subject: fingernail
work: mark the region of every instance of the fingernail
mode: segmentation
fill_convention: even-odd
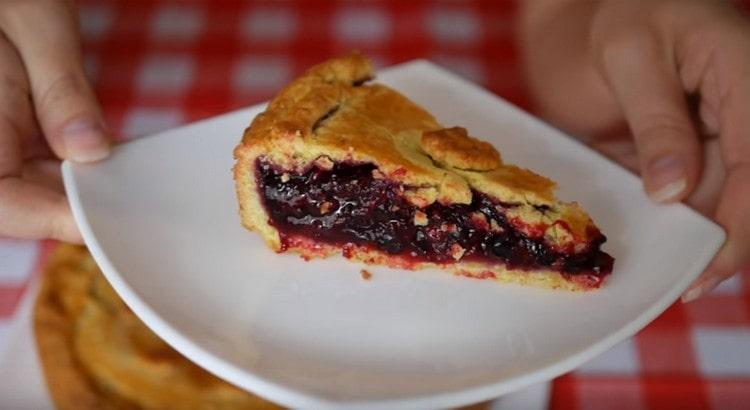
[[[650,192],[651,199],[659,203],[670,202],[676,198],[684,191],[687,186],[687,181],[685,177],[685,163],[682,157],[677,155],[666,155],[655,160],[650,163],[647,168],[647,173],[653,184],[659,188]]]
[[[92,162],[100,160],[108,156],[110,148],[105,135],[103,126],[100,121],[88,118],[81,118],[73,121],[65,126],[62,132],[62,136],[66,151],[72,161],[81,162]]]
[[[681,299],[682,303],[688,303],[698,298],[702,293],[702,286],[698,286],[687,291],[681,296]]]
[[[699,285],[687,291],[682,295],[681,299],[683,303],[687,303],[692,301],[711,291],[721,282],[721,278],[710,277],[703,282]]]
[[[683,192],[687,185],[686,179],[681,179],[671,183],[669,183],[658,190],[650,194],[651,199],[658,203],[665,203],[670,202],[676,198],[679,194]]]

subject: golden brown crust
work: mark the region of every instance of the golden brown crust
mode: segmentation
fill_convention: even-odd
[[[34,328],[44,374],[56,406],[61,409],[156,409],[179,408],[212,409],[274,409],[279,407],[218,379],[190,362],[168,346],[154,334],[126,307],[103,277],[85,248],[62,245],[56,249],[47,265],[35,309]]]
[[[494,147],[488,143],[469,136],[465,128],[459,127],[449,128],[424,132],[420,142],[423,149],[431,158],[440,163],[458,169],[474,171],[489,171],[502,166],[500,155]]]
[[[57,249],[48,260],[35,306],[34,317],[34,328],[37,348],[46,382],[56,407],[60,409],[98,409],[104,407],[104,402],[94,389],[72,353],[72,329],[71,322],[85,304],[84,296],[91,281],[92,272],[82,260],[81,249],[65,246]]]
[[[265,112],[255,118],[235,150],[234,174],[242,222],[245,227],[259,232],[270,247],[278,252],[282,248],[279,233],[268,222],[268,216],[261,204],[254,174],[256,160],[260,157],[286,171],[300,172],[319,160],[375,164],[383,176],[403,186],[408,200],[415,206],[424,207],[437,201],[443,204],[469,204],[472,199],[472,190],[484,193],[503,203],[517,205],[514,211],[518,220],[564,221],[572,236],[564,236],[559,225],[544,237],[554,246],[563,246],[572,239],[586,242],[593,223],[585,212],[575,203],[560,202],[555,197],[556,184],[547,178],[517,166],[503,164],[499,153],[489,144],[471,137],[463,128],[443,128],[430,114],[395,91],[382,85],[360,85],[361,79],[373,77],[369,63],[362,55],[355,54],[330,60],[313,68],[286,87],[269,105]]]

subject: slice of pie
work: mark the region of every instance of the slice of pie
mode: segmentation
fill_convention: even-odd
[[[462,275],[555,288],[586,290],[599,287],[612,270],[613,258],[599,248],[606,239],[579,204],[559,202],[554,196],[555,182],[530,171],[502,162],[500,154],[489,143],[473,138],[461,127],[444,128],[426,111],[387,86],[367,83],[374,75],[366,58],[356,54],[328,61],[313,68],[286,87],[251,124],[235,151],[234,173],[243,226],[260,233],[268,245],[277,252],[294,251],[306,258],[323,257],[340,253],[350,259],[408,269],[440,267]]]

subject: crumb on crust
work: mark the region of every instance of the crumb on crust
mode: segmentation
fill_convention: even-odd
[[[334,163],[329,156],[319,156],[314,162],[317,167],[324,170],[329,170],[333,169],[334,165]]]
[[[428,225],[429,221],[427,214],[422,211],[418,210],[416,210],[413,221],[415,226],[424,226]]]
[[[451,255],[453,259],[457,261],[461,259],[465,253],[465,249],[455,242],[451,247]]]
[[[320,204],[319,211],[322,215],[324,215],[328,213],[334,208],[334,204],[328,201],[325,201]]]

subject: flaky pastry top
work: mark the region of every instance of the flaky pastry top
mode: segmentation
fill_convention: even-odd
[[[577,204],[558,202],[554,195],[556,184],[549,179],[517,166],[504,164],[498,151],[490,144],[470,136],[463,127],[445,128],[428,112],[387,86],[367,82],[375,76],[368,59],[356,53],[344,57],[332,59],[311,69],[285,87],[253,121],[235,150],[236,166],[253,166],[257,157],[264,157],[284,170],[301,171],[322,158],[336,162],[373,163],[388,178],[414,191],[430,193],[420,197],[419,206],[427,206],[436,200],[445,205],[471,203],[473,189],[496,198],[501,202],[520,205],[515,209],[521,218],[566,221],[572,233],[579,239],[587,237],[587,227],[593,223]],[[539,205],[545,205],[544,214],[538,209]]]

